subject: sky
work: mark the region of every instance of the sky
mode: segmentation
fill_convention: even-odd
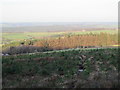
[[[18,22],[117,22],[118,18],[118,1],[120,0],[0,0],[0,22],[9,22],[13,23]]]

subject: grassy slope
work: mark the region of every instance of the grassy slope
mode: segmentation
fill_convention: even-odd
[[[65,87],[70,88],[71,86],[74,87],[82,88],[87,87],[118,87],[118,75],[117,77],[118,71],[117,73],[118,67],[118,53],[119,53],[117,48],[112,48],[110,49],[98,49],[80,50],[80,49],[64,51],[59,52],[45,53],[40,53],[31,55],[25,54],[27,55],[9,56],[3,57],[2,61],[3,65],[2,67],[3,69],[3,88],[6,87],[39,87]],[[83,72],[79,73],[78,72],[78,65],[82,62],[80,61],[85,60],[84,65],[85,69]]]

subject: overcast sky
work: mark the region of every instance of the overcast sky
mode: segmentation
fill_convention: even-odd
[[[1,3],[0,8],[0,16],[1,14],[0,22],[117,22],[118,16],[118,1],[120,0],[0,0]]]

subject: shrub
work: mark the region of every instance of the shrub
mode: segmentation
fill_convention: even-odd
[[[29,46],[20,46],[16,47],[11,47],[1,52],[4,54],[9,54],[10,55],[17,54],[30,53],[39,52],[52,51],[54,49],[47,47],[43,47]]]

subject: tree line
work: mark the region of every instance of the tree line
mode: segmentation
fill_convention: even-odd
[[[49,47],[55,49],[63,49],[70,48],[85,47],[90,47],[101,46],[99,47],[114,45],[118,45],[118,36],[117,34],[113,34],[105,33],[101,32],[100,34],[95,34],[91,33],[83,35],[70,35],[59,37],[55,39],[49,39],[51,38],[47,39],[38,41],[34,43],[34,46],[45,47]]]

